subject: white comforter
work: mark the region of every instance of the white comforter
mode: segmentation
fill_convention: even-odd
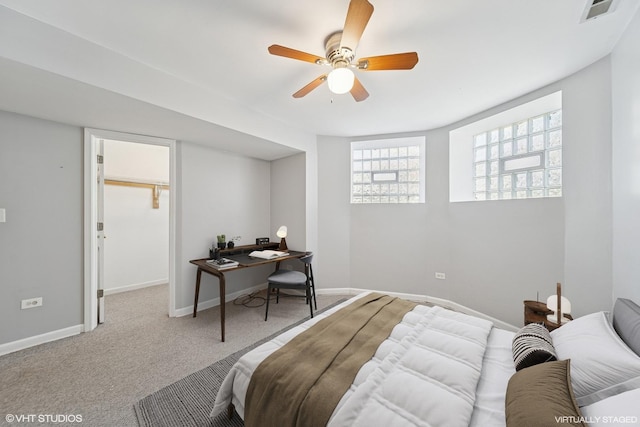
[[[473,412],[477,385],[482,371],[483,359],[492,325],[489,321],[437,307],[418,306],[406,315],[402,322],[395,327],[390,337],[381,344],[374,357],[361,368],[353,383],[336,408],[328,424],[336,426],[373,426],[377,425],[394,426],[418,425],[423,426],[469,426]],[[338,306],[244,355],[234,366],[224,380],[216,399],[211,415],[214,416],[225,411],[230,402],[234,404],[238,413],[244,418],[244,400],[252,372],[267,356],[323,317],[340,308]]]

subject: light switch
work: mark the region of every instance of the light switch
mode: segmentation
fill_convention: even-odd
[[[6,222],[6,210],[4,208],[0,208],[0,223],[2,223]]]

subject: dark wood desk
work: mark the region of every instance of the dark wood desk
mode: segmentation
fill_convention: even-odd
[[[275,264],[277,270],[281,261],[303,257],[307,253],[305,252],[286,250],[290,255],[269,260],[248,257],[248,255],[251,251],[264,249],[265,248],[253,245],[236,247],[232,250],[224,250],[221,255],[225,258],[236,260],[241,264],[236,267],[220,270],[211,266],[205,262],[211,258],[198,259],[188,261],[198,267],[197,272],[193,317],[196,317],[201,278],[203,272],[213,275],[219,279],[220,310],[221,334],[221,341],[225,342],[225,301],[226,285],[225,274],[248,268],[271,264]]]

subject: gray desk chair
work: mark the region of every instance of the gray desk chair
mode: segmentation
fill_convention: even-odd
[[[265,321],[267,321],[269,306],[269,302],[272,289],[276,289],[276,303],[279,303],[279,289],[294,289],[305,290],[306,303],[309,304],[311,316],[313,318],[313,305],[317,308],[315,292],[315,286],[311,262],[314,255],[310,253],[298,259],[305,264],[305,273],[289,270],[277,270],[268,277],[268,285],[266,306]],[[312,297],[314,304],[312,304]]]

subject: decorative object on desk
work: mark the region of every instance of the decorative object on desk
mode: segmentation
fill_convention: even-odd
[[[206,261],[208,265],[212,267],[220,270],[225,269],[236,267],[239,265],[239,262],[229,259],[225,258],[221,258],[219,259],[215,259]]]
[[[209,249],[209,259],[214,259],[216,260],[220,258],[220,249],[216,244],[215,241]]]
[[[287,231],[287,227],[283,225],[278,229],[277,234],[276,232],[277,237],[281,238],[280,244],[278,249],[281,251],[285,251],[288,249],[286,243]]]
[[[231,238],[231,239],[227,244],[227,248],[229,249],[233,249],[235,246],[235,241],[239,241],[241,238],[241,236],[235,236]]]
[[[551,314],[547,314],[547,319],[552,322],[558,324],[564,324],[570,321],[571,319],[565,315],[570,315],[571,311],[571,304],[569,300],[561,295],[561,284],[557,282],[557,294],[550,296],[547,300],[547,308],[555,313]]]
[[[256,245],[263,245],[268,244],[270,243],[270,239],[267,237],[263,237],[259,238],[256,238]]]
[[[256,250],[257,251],[253,251],[248,255],[251,257],[259,258],[268,260],[277,258],[289,255],[289,253],[283,251],[267,250],[258,251]]]
[[[221,249],[224,249],[226,246],[226,236],[223,234],[219,235],[217,235],[217,247]]]

